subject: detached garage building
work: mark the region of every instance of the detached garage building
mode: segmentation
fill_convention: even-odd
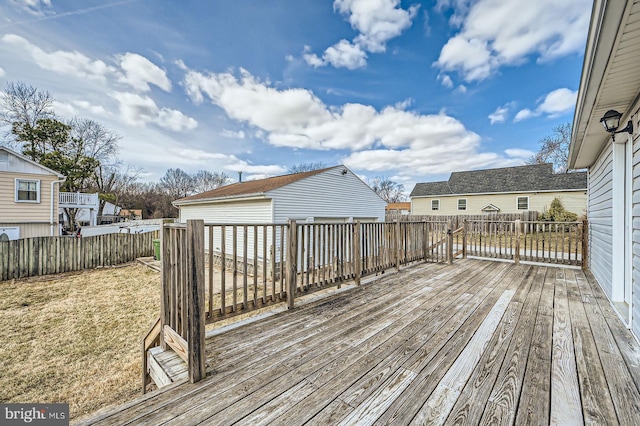
[[[353,221],[384,221],[386,202],[381,198],[365,183],[345,166],[341,165],[323,169],[232,184],[199,194],[177,200],[173,204],[180,209],[179,219],[183,222],[189,219],[202,219],[206,222],[232,224],[236,223],[253,224],[273,223],[282,224],[292,219],[301,222],[343,223]]]

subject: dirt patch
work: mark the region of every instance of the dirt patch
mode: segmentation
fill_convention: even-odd
[[[0,402],[23,402],[42,403],[65,402],[70,404],[71,419],[84,415],[106,406],[123,403],[139,394],[141,377],[140,340],[160,313],[160,285],[159,274],[144,265],[132,265],[122,267],[0,282],[0,358]]]

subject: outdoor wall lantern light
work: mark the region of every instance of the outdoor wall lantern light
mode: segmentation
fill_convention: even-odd
[[[611,134],[614,142],[615,142],[615,134],[625,132],[632,134],[633,132],[633,126],[631,121],[629,121],[626,127],[621,130],[617,130],[620,125],[620,120],[622,116],[620,112],[613,110],[608,110],[605,114],[600,121],[603,125],[606,131]]]

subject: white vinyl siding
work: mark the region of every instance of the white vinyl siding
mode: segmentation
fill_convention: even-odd
[[[184,205],[180,207],[180,221],[185,222],[190,219],[203,219],[205,223],[226,224],[249,224],[272,223],[272,200],[235,201],[231,202],[207,203],[194,205]],[[225,253],[232,253],[233,245],[233,227],[229,226],[225,232]],[[214,253],[221,253],[221,227],[214,227],[213,246]],[[246,256],[251,259],[253,254],[254,229],[250,225],[247,229],[248,242]],[[239,256],[244,257],[243,249],[244,233],[244,227],[238,227],[236,231],[236,244],[240,251]],[[262,262],[261,251],[263,243],[262,228],[258,228],[258,260]],[[209,238],[207,232],[205,238],[205,250],[209,251]],[[267,244],[269,248],[273,244],[270,232],[267,236]]]
[[[523,197],[517,197],[516,202],[516,208],[519,210],[529,210],[529,197],[525,196],[521,196]]]
[[[466,211],[467,209],[467,199],[465,198],[459,198],[461,199],[457,199],[457,210],[462,211]]]
[[[633,174],[633,194],[632,198],[633,208],[632,212],[633,220],[632,251],[632,330],[636,337],[640,340],[640,138],[636,135],[633,147]]]
[[[316,174],[268,192],[267,195],[274,200],[274,223],[285,223],[288,219],[305,220],[312,218],[317,222],[316,218],[339,219],[349,220],[349,219],[365,221],[375,217],[378,221],[385,221],[385,208],[387,203],[383,200],[367,185],[351,172],[342,175],[342,168],[336,167],[322,173]]]
[[[438,199],[434,200],[431,200],[431,210],[434,211],[438,211],[440,208],[440,200]]]
[[[610,142],[605,148],[596,162],[590,169],[589,182],[588,214],[589,224],[589,267],[594,276],[609,298],[612,297],[612,206],[612,148]]]
[[[201,219],[209,223],[222,223],[226,224],[241,223],[272,223],[272,201],[267,199],[262,200],[236,201],[197,204],[193,205],[184,205],[180,206],[180,221],[185,222],[189,219]]]
[[[15,179],[15,201],[22,203],[40,203],[40,181],[31,179]]]

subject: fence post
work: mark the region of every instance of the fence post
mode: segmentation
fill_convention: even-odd
[[[449,265],[452,265],[453,263],[453,221],[449,220],[447,224],[447,260]]]
[[[187,237],[186,255],[188,263],[186,276],[188,293],[187,295],[188,349],[189,378],[191,383],[198,382],[206,376],[205,355],[205,314],[204,305],[205,301],[204,242],[204,220],[187,220],[186,238]]]
[[[582,225],[582,233],[581,237],[582,249],[582,270],[588,270],[588,232],[589,234],[588,225],[588,220],[583,218]]]
[[[296,283],[297,269],[297,251],[298,247],[297,240],[297,224],[295,220],[291,219],[289,223],[287,259],[287,295],[288,309],[294,309],[294,300],[297,287]]]
[[[395,233],[396,255],[395,253],[396,261],[396,271],[400,272],[398,271],[400,270],[401,248],[401,224],[399,219],[397,219],[395,223],[396,223],[395,229]]]
[[[353,225],[353,261],[355,276],[355,281],[356,285],[360,285],[361,283],[362,267],[361,248],[360,244],[361,226],[359,221],[356,221]]]
[[[467,220],[465,219],[463,220],[462,243],[463,244],[462,251],[462,258],[465,259],[467,258]]]
[[[161,320],[161,329],[164,330],[164,326],[170,324],[170,299],[171,283],[170,234],[171,230],[163,220],[160,227],[161,261],[161,312],[160,316]],[[167,347],[164,339],[164,333],[161,331],[160,336],[160,344],[165,351]]]
[[[515,233],[516,237],[515,240],[515,244],[514,261],[517,266],[520,262],[520,245],[521,225],[521,221],[519,220],[515,220]]]

